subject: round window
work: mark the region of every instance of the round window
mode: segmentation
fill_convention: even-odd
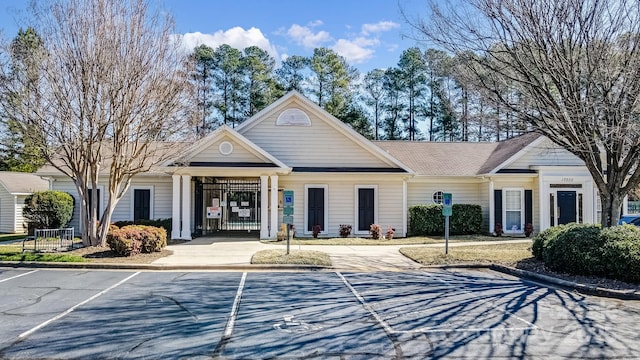
[[[437,191],[433,193],[432,198],[434,204],[442,204],[443,202],[443,192],[441,191]]]
[[[223,155],[230,155],[233,151],[233,146],[230,142],[226,141],[223,142],[219,144],[219,152]]]

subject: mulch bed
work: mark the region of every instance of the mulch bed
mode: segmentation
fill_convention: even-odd
[[[519,269],[537,273],[581,284],[615,290],[640,290],[640,284],[627,283],[619,280],[605,278],[594,276],[586,276],[555,272],[547,268],[544,263],[533,258],[529,258],[518,262],[515,267]]]
[[[171,255],[174,252],[164,249],[162,251],[149,254],[140,254],[128,257],[119,256],[108,247],[92,247],[84,247],[70,251],[69,254],[73,254],[81,256],[90,262],[101,263],[112,263],[135,264],[148,264],[160,258]]]

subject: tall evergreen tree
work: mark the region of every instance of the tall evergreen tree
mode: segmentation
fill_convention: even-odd
[[[243,88],[242,55],[241,51],[226,44],[224,44],[215,49],[213,58],[214,80],[214,87],[217,92],[214,106],[220,114],[221,118],[223,124],[235,127],[235,124],[241,120],[243,115],[242,108],[244,104]]]
[[[379,133],[380,125],[380,118],[382,110],[381,106],[382,104],[384,93],[384,80],[385,72],[381,69],[374,69],[365,75],[363,85],[365,92],[365,100],[366,104],[373,107],[374,119],[374,139],[376,140],[380,139]]]
[[[281,67],[275,70],[276,75],[280,84],[286,92],[294,90],[304,95],[305,92],[303,84],[306,79],[305,74],[305,70],[309,65],[309,59],[305,57],[297,55],[289,56],[289,57],[282,62]]]
[[[7,94],[13,103],[22,103],[27,100],[23,106],[35,106],[42,99],[37,95],[41,72],[41,64],[46,54],[43,41],[39,34],[29,26],[26,30],[20,29],[17,35],[10,44],[10,64],[9,81],[19,84],[11,94]],[[39,137],[36,129],[17,119],[9,112],[3,111],[0,115],[0,120],[4,129],[0,142],[0,170],[27,172],[34,172],[45,163],[41,151]]]
[[[271,55],[264,50],[256,46],[251,46],[244,49],[244,56],[242,59],[242,65],[247,78],[246,97],[248,100],[248,106],[246,114],[249,117],[261,110],[281,96],[282,92],[279,88],[273,76],[275,65],[275,61]]]
[[[328,48],[316,48],[313,55],[310,60],[310,66],[315,78],[312,82],[313,84],[313,94],[315,95],[317,104],[333,115],[337,117],[343,112],[349,104],[351,99],[351,86],[353,81],[357,78],[358,74],[357,70],[348,64],[345,58]]]
[[[213,91],[212,87],[213,83],[214,49],[206,45],[202,44],[195,48],[191,57],[195,67],[191,77],[195,83],[197,92],[199,113],[201,118],[196,128],[196,133],[201,137],[215,127],[211,119],[213,107],[213,101],[212,99]]]
[[[416,124],[416,116],[419,106],[418,102],[426,86],[424,86],[426,78],[425,74],[426,70],[426,64],[420,48],[414,47],[403,51],[398,63],[398,67],[404,79],[405,86],[404,91],[406,95],[408,104],[408,130],[409,140],[415,140],[417,131]]]

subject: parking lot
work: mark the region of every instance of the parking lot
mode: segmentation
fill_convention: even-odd
[[[636,358],[640,356],[640,345],[637,325],[640,321],[640,303],[592,297],[547,287],[490,271],[464,270],[352,273],[330,272],[161,272],[0,269],[0,359],[66,359],[125,358],[172,359],[223,358],[227,359],[300,358],[396,359],[407,358],[607,358]]]

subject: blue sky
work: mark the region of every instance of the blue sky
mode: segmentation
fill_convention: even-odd
[[[240,49],[252,45],[256,45],[266,50],[279,60],[291,55],[310,56],[314,47],[327,47],[334,50],[363,72],[376,68],[384,68],[396,65],[403,50],[416,45],[415,41],[407,37],[412,31],[401,16],[397,0],[162,0],[159,5],[172,14],[176,23],[176,32],[181,35],[185,46],[192,48],[201,43],[216,47],[224,43]],[[13,38],[20,27],[27,25],[23,20],[29,0],[0,0],[0,27],[5,37]],[[413,14],[425,12],[427,2],[423,0],[399,0],[403,7]]]

